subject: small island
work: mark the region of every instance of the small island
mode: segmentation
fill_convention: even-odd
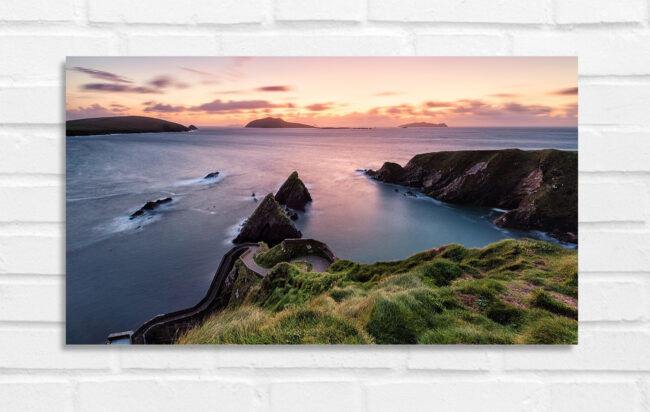
[[[66,136],[81,136],[96,135],[119,134],[142,133],[179,132],[185,132],[198,129],[193,125],[189,127],[176,123],[160,119],[142,116],[116,116],[114,117],[108,117],[90,118],[66,121]]]
[[[314,126],[299,123],[287,122],[280,118],[265,117],[266,118],[254,120],[245,125],[246,128],[317,128]]]
[[[439,123],[419,122],[413,122],[415,123],[410,123],[401,125],[398,127],[403,128],[418,128],[429,127],[438,128],[443,127],[448,127],[447,124],[443,123]]]

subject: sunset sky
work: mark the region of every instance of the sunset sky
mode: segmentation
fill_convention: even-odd
[[[569,57],[226,57],[68,57],[66,65],[66,115],[68,120],[91,117],[142,115],[198,126],[242,126],[254,119],[270,116],[321,126],[389,127],[415,121],[444,122],[452,126],[577,126],[577,58]]]

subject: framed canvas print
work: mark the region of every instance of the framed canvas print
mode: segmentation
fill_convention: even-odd
[[[66,67],[66,335],[68,344],[574,344],[578,342],[578,298],[577,59],[573,57],[68,57]]]

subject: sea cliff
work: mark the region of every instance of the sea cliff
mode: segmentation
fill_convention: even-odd
[[[502,227],[544,231],[561,240],[577,243],[577,152],[550,149],[526,151],[515,149],[499,150],[434,152],[416,155],[404,167],[395,163],[387,162],[378,170],[366,170],[367,175],[379,181],[417,188],[423,193],[435,199],[454,204],[467,204],[491,207],[508,210],[493,222]]]

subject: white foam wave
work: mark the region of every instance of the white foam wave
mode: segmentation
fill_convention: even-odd
[[[224,244],[231,245],[232,245],[233,241],[237,236],[240,232],[247,220],[247,218],[242,219],[242,220],[235,224],[230,226],[226,229],[226,233],[227,237],[228,238],[224,239]]]
[[[206,185],[210,185],[215,184],[221,181],[225,175],[222,171],[218,176],[210,178],[188,179],[184,179],[176,182],[171,186],[183,186],[200,185],[198,184]]]

